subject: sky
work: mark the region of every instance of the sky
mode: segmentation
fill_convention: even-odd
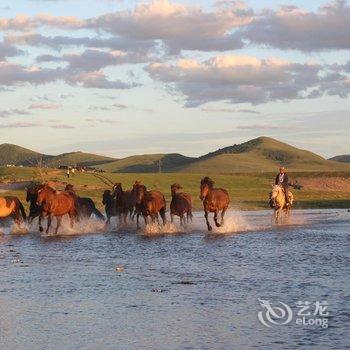
[[[112,156],[119,158],[135,154],[178,152],[191,157],[261,136],[269,136],[327,157],[350,153],[350,4],[346,1],[297,1],[167,0],[137,1],[132,0],[0,0],[0,143],[14,143],[49,155],[78,150]]]

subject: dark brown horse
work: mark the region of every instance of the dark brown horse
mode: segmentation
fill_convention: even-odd
[[[105,211],[107,219],[106,224],[106,228],[109,224],[110,226],[110,219],[113,217],[118,216],[116,203],[116,199],[115,198],[112,194],[111,190],[105,190],[102,197],[102,203],[105,207]]]
[[[118,215],[120,224],[123,217],[123,221],[125,225],[127,222],[127,217],[129,213],[131,219],[134,210],[135,204],[134,196],[132,192],[133,191],[127,190],[128,191],[123,191],[121,183],[115,183],[113,187],[113,196],[115,199],[116,207],[116,211]]]
[[[0,219],[12,218],[18,226],[24,221],[26,220],[26,214],[24,208],[22,204],[18,198],[13,196],[7,196],[3,197],[0,197]]]
[[[65,191],[69,191],[70,192],[74,195],[76,196],[77,212],[80,220],[81,219],[86,219],[90,218],[93,213],[98,219],[99,219],[104,221],[105,219],[101,212],[96,208],[95,204],[91,198],[85,197],[79,197],[76,193],[73,185],[69,184],[67,184],[65,188]]]
[[[180,218],[180,224],[183,225],[185,224],[185,213],[187,218],[187,222],[193,218],[192,211],[192,200],[190,195],[186,193],[178,192],[183,188],[179,184],[175,183],[176,184],[171,185],[171,190],[172,200],[170,206],[171,223],[173,220],[174,215],[181,217]]]
[[[214,212],[214,220],[217,227],[223,226],[224,220],[224,216],[230,202],[229,194],[225,189],[219,188],[214,188],[214,181],[209,178],[210,177],[206,177],[201,180],[200,189],[200,198],[203,202],[203,207],[204,207],[206,223],[209,231],[211,231],[212,227],[209,222],[208,217],[208,212]],[[221,210],[221,223],[218,222],[218,215]]]
[[[29,206],[29,211],[28,222],[30,223],[35,219],[33,218],[39,217],[39,227],[41,227],[42,213],[42,206],[37,205],[37,194],[39,187],[39,185],[35,185],[35,184],[30,187],[26,189],[26,201],[30,203]]]
[[[164,225],[166,222],[166,218],[165,214],[166,210],[166,203],[164,195],[160,191],[154,190],[147,191],[147,188],[138,181],[134,184],[132,192],[135,200],[135,204],[137,219],[137,228],[140,228],[139,221],[139,216],[142,215],[147,226],[148,222],[148,217],[150,217],[153,224],[157,220],[158,222],[158,214],[160,215]]]
[[[48,233],[51,226],[52,216],[55,216],[57,221],[57,225],[55,230],[55,234],[57,234],[62,220],[62,217],[67,214],[69,215],[71,227],[75,226],[74,225],[74,221],[78,219],[76,204],[76,199],[74,195],[68,191],[59,192],[47,185],[42,185],[38,187],[37,201],[37,205],[42,206],[43,211],[42,216],[47,216],[48,220],[47,228],[46,233]],[[43,229],[41,226],[39,228],[42,233]]]

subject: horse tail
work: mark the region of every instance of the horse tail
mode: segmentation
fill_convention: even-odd
[[[27,218],[25,210],[23,204],[18,200],[19,209],[20,209],[22,216],[22,217],[25,222]]]

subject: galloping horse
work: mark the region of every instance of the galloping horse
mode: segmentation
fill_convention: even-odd
[[[35,186],[35,185],[26,189],[27,194],[26,195],[26,201],[30,203],[29,207],[29,211],[28,222],[30,223],[35,219],[33,218],[39,217],[39,227],[41,227],[42,213],[42,206],[37,205],[37,194],[39,186]]]
[[[166,222],[165,212],[166,210],[166,203],[164,195],[160,191],[154,190],[147,191],[147,188],[139,182],[135,182],[132,192],[135,200],[135,206],[137,214],[137,228],[140,229],[139,221],[139,217],[142,213],[146,226],[148,223],[148,217],[149,215],[153,224],[157,218],[158,222],[158,214],[160,215],[164,225]]]
[[[135,202],[134,197],[132,191],[128,190],[127,191],[123,191],[121,183],[115,183],[113,187],[113,197],[115,198],[116,206],[116,211],[118,215],[119,219],[119,222],[121,222],[121,217],[123,214],[123,221],[125,225],[127,222],[126,218],[127,218],[128,213],[129,214],[131,218],[134,210]]]
[[[118,215],[116,205],[116,200],[112,194],[110,190],[105,190],[102,196],[102,203],[105,207],[105,211],[107,218],[106,225],[106,229],[110,223],[110,219],[113,217]]]
[[[7,196],[3,197],[0,197],[0,219],[11,217],[14,219],[15,223],[19,226],[22,222],[26,220],[26,214],[24,208],[22,204],[18,198],[13,196]]]
[[[224,216],[230,202],[229,194],[225,189],[219,188],[214,188],[214,181],[209,178],[210,177],[206,177],[201,180],[200,191],[200,198],[203,202],[203,207],[204,207],[206,223],[209,231],[211,231],[212,227],[209,222],[208,217],[208,212],[214,212],[214,220],[217,227],[223,226],[224,221]],[[218,222],[218,215],[221,210],[221,223]]]
[[[79,197],[76,193],[74,188],[72,184],[67,184],[65,188],[65,191],[71,192],[76,197],[77,211],[79,218],[90,218],[93,213],[98,219],[103,220],[105,219],[101,212],[97,209],[94,202],[91,198],[85,197]]]
[[[170,205],[170,209],[171,221],[173,224],[173,219],[174,215],[176,215],[180,217],[180,224],[184,226],[185,220],[185,213],[186,215],[187,222],[193,218],[192,211],[192,200],[190,195],[186,193],[181,192],[177,192],[183,188],[178,184],[176,183],[172,185],[171,186],[171,190],[172,200]]]
[[[288,219],[289,219],[291,210],[293,203],[293,195],[289,190],[289,197],[290,205],[286,205],[285,193],[281,185],[273,185],[269,200],[270,207],[274,209],[274,216],[276,225],[278,223],[280,218],[281,218],[281,213],[284,212],[287,218]]]
[[[72,228],[74,225],[74,220],[77,220],[77,215],[76,200],[74,195],[68,191],[58,192],[54,189],[47,185],[42,185],[38,187],[37,201],[37,205],[42,206],[43,211],[42,215],[48,217],[48,221],[46,233],[48,233],[51,226],[52,216],[55,216],[57,220],[57,225],[55,231],[56,235],[62,220],[63,215],[68,214],[70,218],[70,224]],[[43,230],[42,226],[38,227],[41,233]]]

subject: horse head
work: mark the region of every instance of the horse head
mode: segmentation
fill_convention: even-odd
[[[278,199],[281,194],[283,191],[282,187],[279,185],[272,185],[272,190],[269,195],[269,203],[272,208],[275,208],[277,205]]]
[[[75,192],[74,187],[74,185],[70,184],[68,184],[66,185],[64,190],[66,191],[70,191]]]
[[[132,192],[134,199],[134,200],[137,205],[139,205],[141,204],[143,200],[147,190],[145,185],[143,185],[139,182],[135,182]]]
[[[37,196],[36,203],[39,207],[40,206],[49,198],[47,197],[53,194],[57,192],[47,184],[42,184],[44,185],[39,185],[37,188]]]
[[[175,183],[170,186],[171,190],[171,194],[173,195],[176,194],[177,191],[183,188],[182,187],[180,184],[176,183]]]
[[[201,181],[200,190],[200,199],[203,201],[206,196],[207,196],[209,192],[213,187],[215,182],[208,177],[204,177]]]

